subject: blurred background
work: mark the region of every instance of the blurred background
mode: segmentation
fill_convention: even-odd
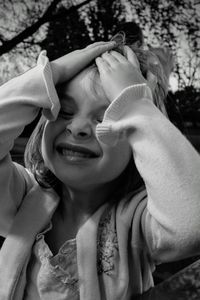
[[[90,43],[101,40],[109,40],[118,29],[120,24],[127,22],[136,23],[142,30],[145,44],[155,47],[168,46],[174,55],[174,69],[170,77],[169,86],[169,94],[166,101],[167,111],[171,120],[191,141],[198,151],[200,151],[200,0],[145,0],[141,1],[133,0],[81,0],[0,0],[0,84],[34,66],[41,50],[46,48],[48,57],[52,60],[73,50],[84,47]],[[155,273],[156,283],[165,279],[197,258],[192,258],[188,260],[160,266]],[[37,120],[25,128],[15,144],[12,154],[14,160],[23,163],[23,152],[28,138]]]

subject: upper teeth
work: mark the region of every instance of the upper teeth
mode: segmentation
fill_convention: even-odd
[[[91,156],[90,154],[82,153],[84,152],[79,152],[71,150],[66,149],[62,149],[62,154],[68,156],[84,157],[88,158],[89,157],[91,157]]]

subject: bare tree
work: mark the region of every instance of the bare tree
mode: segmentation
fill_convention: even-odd
[[[7,79],[10,75],[7,74],[13,65],[12,71],[13,75],[24,69],[24,66],[32,67],[42,47],[47,49],[51,58],[61,54],[61,49],[68,51],[74,48],[81,47],[84,43],[101,39],[109,39],[118,23],[124,20],[132,20],[138,23],[143,31],[146,42],[154,46],[163,45],[170,47],[175,57],[175,76],[178,78],[179,88],[183,88],[191,84],[195,86],[199,83],[200,43],[200,12],[198,15],[199,0],[158,0],[152,1],[146,0],[142,1],[134,0],[117,0],[113,1],[107,0],[19,0],[0,0],[0,63],[4,66],[1,71],[0,77]],[[58,30],[62,31],[63,48],[58,34]],[[66,36],[63,34],[66,27]]]
[[[0,0],[0,62],[1,66],[0,71],[0,83],[3,82],[35,65],[38,55],[41,50],[41,43],[45,38],[48,31],[49,24],[54,24],[58,22],[62,22],[62,19],[66,17],[71,18],[74,13],[91,1],[92,0],[6,0],[8,1]],[[62,7],[66,8],[62,11],[61,11]]]
[[[15,36],[10,39],[6,39],[1,33],[0,38],[1,43],[0,48],[0,55],[1,55],[10,51],[11,50],[26,39],[30,37],[43,25],[48,22],[57,20],[58,18],[62,18],[62,14],[58,13],[56,13],[56,9],[61,1],[62,0],[53,0],[45,9],[44,13],[41,15],[39,15],[41,8],[41,6],[38,7],[34,15],[32,11],[25,1],[23,1],[23,3],[24,7],[21,6],[22,11],[25,7],[26,9],[27,16],[28,18],[32,17],[36,18],[30,25],[24,28],[21,32],[16,34]],[[92,0],[86,0],[79,3],[80,4],[73,5],[73,1],[68,1],[68,6],[66,9],[69,15],[74,11],[79,9],[82,6],[90,2]],[[13,15],[16,15],[16,2],[15,3],[11,1],[10,1],[9,5],[10,4],[13,10]],[[3,29],[7,30],[9,28],[3,28],[3,25],[1,25],[0,28]],[[18,2],[17,3],[19,5]]]

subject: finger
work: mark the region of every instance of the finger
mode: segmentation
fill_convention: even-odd
[[[116,51],[112,50],[111,49],[110,54],[114,57],[115,57],[116,60],[120,62],[126,62],[127,60],[123,55]]]
[[[116,46],[116,42],[114,41],[110,41],[108,42],[97,42],[92,44],[81,50],[82,52],[91,53],[99,53],[98,55],[102,54],[103,52],[111,50],[112,48]]]
[[[136,55],[131,48],[125,45],[124,48],[124,54],[125,56],[128,60],[135,68],[140,69],[140,65]]]
[[[113,42],[105,42],[95,43],[95,45],[90,45],[91,47],[86,48],[77,52],[77,59],[76,64],[79,64],[80,68],[79,68],[80,70],[86,66],[96,58],[105,52],[111,50],[116,44],[116,43],[112,41]]]
[[[99,58],[96,58],[95,62],[96,62],[97,67],[99,71],[99,73],[108,72],[109,70],[109,66],[107,62],[101,57],[97,57]]]
[[[68,54],[60,59],[57,60],[59,65],[64,66],[62,65],[66,65],[65,70],[65,72],[63,76],[62,75],[63,79],[60,79],[60,83],[69,80],[77,74],[86,67],[99,56],[104,52],[111,50],[116,44],[115,42],[98,42],[100,43],[95,43],[95,45],[91,45],[87,48],[85,48],[81,50],[77,50]]]
[[[96,42],[89,45],[85,48],[83,49],[89,49],[94,48],[99,46],[103,46],[109,44],[110,44],[110,40],[109,42],[102,41],[98,41],[100,42]]]
[[[105,62],[106,61],[110,66],[116,65],[117,62],[118,64],[118,60],[110,53],[106,52],[101,55],[101,56]]]

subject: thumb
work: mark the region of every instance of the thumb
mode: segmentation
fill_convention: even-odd
[[[133,50],[129,47],[125,45],[124,48],[124,55],[131,64],[137,69],[138,69],[139,72],[140,70],[140,65],[136,55]]]

